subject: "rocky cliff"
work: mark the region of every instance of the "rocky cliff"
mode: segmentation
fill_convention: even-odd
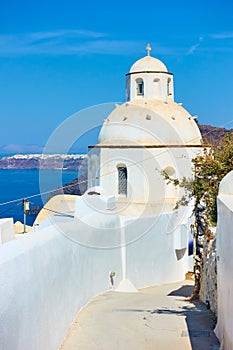
[[[209,144],[214,146],[218,146],[221,141],[223,140],[225,135],[230,132],[231,133],[233,133],[233,129],[227,130],[226,128],[216,127],[215,126],[198,124],[198,126],[201,132],[203,139],[204,143]]]
[[[67,184],[65,184],[63,189],[58,189],[57,191],[53,191],[52,196],[60,194],[83,195],[86,190],[87,190],[88,180],[87,172],[85,172],[77,178],[71,181]]]

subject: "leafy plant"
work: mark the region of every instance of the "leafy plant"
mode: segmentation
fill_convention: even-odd
[[[233,133],[228,132],[218,147],[212,146],[204,149],[203,155],[196,157],[193,161],[194,177],[189,179],[185,178],[179,179],[171,178],[164,170],[162,173],[167,183],[171,183],[184,189],[184,194],[180,200],[176,204],[175,209],[188,204],[193,197],[194,199],[194,213],[195,217],[194,232],[194,243],[195,248],[194,257],[194,268],[195,284],[192,296],[193,299],[199,298],[200,285],[203,261],[202,254],[203,236],[208,240],[214,237],[210,228],[217,225],[217,197],[220,183],[224,176],[232,170],[233,170]]]
[[[211,146],[205,149],[203,155],[199,156],[192,160],[194,171],[194,178],[185,178],[179,179],[171,178],[164,170],[162,173],[167,183],[173,182],[174,186],[179,186],[184,189],[184,194],[180,200],[176,204],[175,209],[182,205],[187,205],[193,197],[195,201],[194,208],[194,213],[198,205],[205,205],[205,214],[210,226],[215,226],[217,222],[217,198],[219,185],[224,176],[233,169],[233,133],[228,133],[218,147]]]

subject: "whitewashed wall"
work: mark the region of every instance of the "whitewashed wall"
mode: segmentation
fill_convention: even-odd
[[[0,350],[57,350],[63,339],[78,310],[89,301],[91,297],[110,288],[109,275],[110,270],[115,272],[114,282],[116,287],[122,279],[123,271],[127,271],[125,275],[137,288],[160,283],[164,283],[183,279],[186,271],[188,259],[186,250],[182,259],[177,260],[175,249],[180,250],[187,245],[187,228],[184,224],[176,226],[180,219],[173,213],[157,217],[141,218],[135,224],[133,218],[127,220],[124,233],[127,244],[126,249],[120,247],[112,248],[122,242],[122,237],[111,236],[111,229],[106,230],[102,236],[106,237],[108,249],[101,249],[105,240],[101,241],[101,232],[97,232],[94,227],[82,232],[77,220],[54,217],[53,225],[49,224],[49,219],[40,224],[40,230],[29,234],[20,239],[5,243],[0,249]],[[60,232],[64,230],[72,235],[67,238]],[[89,247],[84,245],[88,243]]]
[[[105,250],[85,248],[67,239],[55,227],[51,226],[21,239],[6,243],[0,247],[0,350],[57,350],[77,312],[92,296],[109,288],[109,271],[113,270],[117,273],[116,280],[120,278],[119,263],[120,259],[118,250]]]
[[[170,213],[166,213],[157,217],[154,216],[141,218],[137,220],[129,219],[126,220],[125,234],[126,242],[129,242],[126,251],[126,277],[138,288],[183,280],[188,269],[188,253],[186,248],[188,245],[188,225],[183,224],[176,226],[176,218],[174,221],[174,215]],[[177,257],[180,252],[183,257],[179,261]],[[140,231],[142,234],[140,237]]]
[[[7,218],[3,219],[0,219],[0,244],[2,244],[14,239],[15,239],[15,235],[14,231],[13,220],[12,218]]]
[[[223,179],[220,185],[218,200],[218,214],[217,237],[217,245],[218,263],[217,267],[218,271],[217,277],[218,281],[218,320],[216,329],[216,333],[222,344],[222,349],[227,350],[233,350],[233,334],[232,330],[233,320],[233,280],[232,276],[233,270],[233,196],[233,170]]]
[[[166,101],[174,101],[174,95],[173,74],[165,72],[159,73],[153,73],[137,73],[131,74],[129,79],[130,81],[130,100],[139,99],[156,99]],[[144,94],[141,96],[137,94],[137,79],[142,79],[144,83]],[[169,92],[168,89],[168,79],[170,80],[169,87]]]
[[[89,187],[100,184],[106,191],[110,195],[114,195],[118,198],[118,182],[117,165],[123,163],[127,167],[128,175],[128,193],[131,202],[141,203],[150,202],[162,203],[166,200],[171,200],[171,210],[182,194],[182,189],[179,194],[177,190],[173,184],[167,185],[161,173],[162,170],[173,169],[174,173],[170,174],[172,177],[182,179],[184,176],[188,178],[192,176],[191,165],[191,159],[195,157],[203,151],[201,147],[192,148],[190,147],[184,148],[172,148],[168,150],[163,148],[145,148],[141,147],[135,148],[118,148],[104,148],[100,149],[96,148],[91,150],[89,154]],[[99,170],[100,178],[97,183],[90,180],[96,177],[94,176],[99,166]]]

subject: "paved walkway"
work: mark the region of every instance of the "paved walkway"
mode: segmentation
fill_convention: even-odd
[[[215,350],[219,349],[218,341],[213,331],[214,322],[212,313],[207,309],[205,305],[199,302],[191,302],[186,299],[191,293],[193,287],[191,281],[183,281],[183,282],[152,287],[140,290],[138,293],[107,292],[92,299],[90,303],[80,312],[61,348],[63,350],[156,350],[186,350],[190,349],[197,350]]]

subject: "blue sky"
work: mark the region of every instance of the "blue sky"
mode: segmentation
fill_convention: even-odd
[[[1,135],[0,146],[11,145],[7,150],[20,149],[19,145],[28,145],[20,150],[37,150],[30,145],[43,146],[55,128],[65,119],[81,109],[97,104],[125,100],[125,75],[135,61],[146,54],[145,47],[149,41],[152,47],[152,55],[162,60],[175,77],[175,98],[177,102],[183,102],[184,107],[193,115],[198,115],[200,123],[233,128],[233,105],[232,90],[233,62],[233,0],[162,1],[120,1],[114,2],[102,1],[55,0],[1,0],[0,7],[0,101]]]

